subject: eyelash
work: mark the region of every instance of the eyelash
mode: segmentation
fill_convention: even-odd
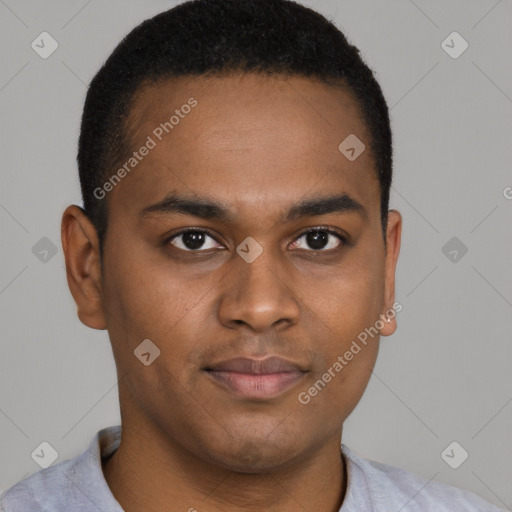
[[[342,246],[348,245],[347,238],[336,231],[325,226],[318,226],[304,231],[295,238],[294,242],[300,239],[306,235],[313,232],[323,232],[334,236],[340,240]],[[209,230],[205,228],[187,228],[165,239],[164,244],[166,247],[173,240],[181,235],[192,232],[204,233],[214,239],[216,243],[220,244],[213,233]],[[322,249],[305,249],[315,253],[327,252],[326,253],[341,249],[339,248],[326,250]],[[199,250],[187,250],[175,248],[184,252],[195,253],[207,252],[208,251],[197,249]]]

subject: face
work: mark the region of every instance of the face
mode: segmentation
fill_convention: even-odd
[[[91,255],[92,276],[88,283],[71,284],[81,320],[93,328],[107,328],[118,370],[123,424],[158,431],[167,442],[224,467],[248,472],[291,465],[341,434],[342,425],[363,394],[378,354],[378,334],[361,343],[361,334],[388,313],[394,302],[394,271],[399,248],[401,218],[398,212],[391,212],[386,253],[381,229],[379,188],[367,130],[350,91],[305,78],[233,74],[226,77],[173,79],[141,89],[135,99],[129,120],[132,148],[138,155],[108,190],[109,224],[101,270]],[[367,146],[355,160],[349,160],[337,147],[353,133]],[[378,323],[381,334],[388,335],[395,330],[395,319]],[[134,355],[143,340],[152,340],[143,344],[147,365]],[[85,218],[75,215],[85,232],[91,229]]]

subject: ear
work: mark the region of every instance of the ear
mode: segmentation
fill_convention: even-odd
[[[106,320],[103,312],[102,301],[101,265],[97,233],[94,226],[80,207],[73,205],[67,207],[63,214],[61,226],[61,238],[66,265],[67,283],[77,306],[77,313],[81,322],[90,328],[102,330],[106,328]]]
[[[402,225],[402,216],[397,210],[389,210],[388,221],[386,235],[385,279],[384,299],[383,310],[381,314],[381,318],[384,323],[384,327],[380,331],[381,335],[388,336],[394,333],[397,327],[396,313],[402,309],[402,305],[392,308],[395,301],[395,276],[396,266],[400,250]]]

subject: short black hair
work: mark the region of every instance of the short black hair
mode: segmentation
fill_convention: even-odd
[[[101,187],[130,154],[127,120],[134,95],[143,85],[167,78],[220,74],[229,72],[279,74],[316,78],[326,82],[337,81],[353,92],[358,101],[362,117],[370,132],[370,143],[380,187],[381,219],[384,242],[388,218],[389,195],[392,177],[392,137],[388,109],[383,93],[371,70],[362,59],[359,51],[332,22],[313,10],[290,0],[191,0],[178,5],[143,22],[124,37],[94,77],[89,86],[82,116],[77,158],[84,210],[97,230],[101,255],[108,224],[108,202],[97,198],[94,191]]]

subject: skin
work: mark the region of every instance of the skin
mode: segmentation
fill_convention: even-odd
[[[402,217],[391,209],[386,235],[387,251],[381,229],[379,189],[368,132],[351,91],[308,78],[248,74],[174,79],[139,90],[128,121],[134,150],[139,148],[156,127],[193,96],[199,103],[108,195],[109,221],[103,259],[100,263],[96,231],[80,208],[71,204],[62,217],[62,238],[68,282],[81,322],[94,329],[108,329],[118,373],[122,429],[121,448],[102,466],[105,478],[116,499],[127,512],[178,511],[338,511],[346,494],[346,470],[339,450],[343,423],[363,395],[377,357],[379,336],[375,336],[306,406],[298,402],[298,393],[308,390],[366,328],[374,325],[395,303],[395,270],[400,248]],[[241,398],[214,383],[202,368],[207,364],[238,356],[257,357],[273,354],[293,361],[308,370],[303,379],[279,397],[260,401]],[[233,213],[232,220],[220,221],[173,213],[139,219],[140,210],[164,198],[170,192],[204,197],[225,203]],[[283,222],[282,216],[301,199],[329,196],[343,192],[363,205],[366,214],[336,212]],[[210,229],[215,238],[206,237],[202,254],[188,252],[182,236],[165,242],[183,228]],[[303,233],[321,225],[348,237],[347,246],[330,234],[327,249],[312,249]],[[352,132],[366,144],[366,150],[351,163],[337,147]],[[143,339],[150,339],[162,352],[152,364],[145,367],[133,353]],[[261,255],[249,265],[235,249],[249,235],[264,249]],[[389,336],[397,329],[394,317],[381,330],[379,335]]]

